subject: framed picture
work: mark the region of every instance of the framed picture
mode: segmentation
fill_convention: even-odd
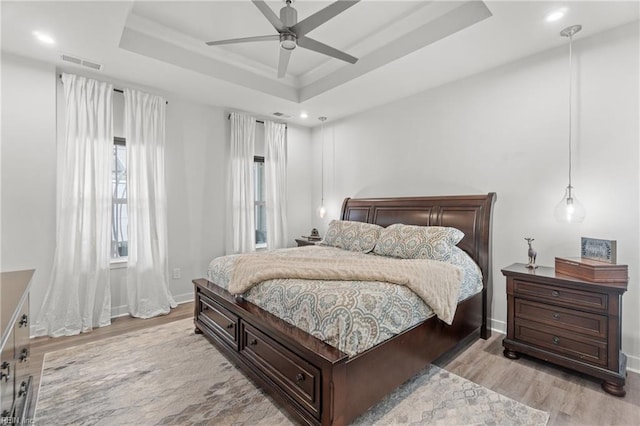
[[[607,240],[581,237],[581,257],[615,264],[616,262],[616,240]]]

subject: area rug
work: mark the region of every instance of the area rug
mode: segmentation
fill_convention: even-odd
[[[46,354],[35,415],[36,425],[290,425],[294,423],[275,403],[220,354],[203,335],[194,335],[192,320],[186,319]],[[531,408],[435,366],[429,366],[355,421],[359,425],[546,425],[549,414]]]

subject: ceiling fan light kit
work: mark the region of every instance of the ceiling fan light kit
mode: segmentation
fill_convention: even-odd
[[[297,46],[295,34],[287,33],[281,33],[280,36],[280,45],[283,49],[288,50],[293,50]]]
[[[297,10],[291,6],[292,0],[284,0],[286,4],[280,11],[279,18],[263,0],[251,0],[254,4],[277,31],[278,35],[257,36],[206,42],[208,46],[250,42],[279,40],[281,47],[277,75],[279,79],[285,76],[291,53],[297,46],[353,64],[359,59],[304,35],[356,4],[360,0],[339,0],[299,22],[297,18]]]

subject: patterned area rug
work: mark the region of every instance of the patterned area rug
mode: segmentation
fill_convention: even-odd
[[[194,335],[192,320],[187,319],[51,353],[45,355],[41,385],[35,413],[37,425],[275,425],[291,425],[291,419],[216,350],[203,335]],[[434,366],[430,366],[355,421],[358,425],[405,425],[546,425],[549,414],[536,410]]]

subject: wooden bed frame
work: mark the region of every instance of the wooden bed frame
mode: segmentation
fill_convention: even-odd
[[[344,353],[252,304],[231,294],[205,279],[195,279],[195,332],[203,334],[230,360],[268,393],[298,421],[304,424],[341,425],[348,424],[430,363],[444,354],[471,342],[479,336],[486,339],[490,336],[489,311],[491,304],[491,221],[495,193],[483,195],[361,199],[344,199],[341,219],[373,223],[385,226],[395,223],[456,227],[466,234],[458,245],[476,261],[483,273],[484,291],[458,304],[453,324],[449,326],[434,316],[364,352],[350,358]]]

